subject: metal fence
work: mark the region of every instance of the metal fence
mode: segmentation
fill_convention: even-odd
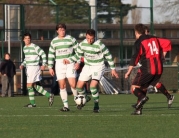
[[[49,25],[54,24],[61,22],[68,24],[87,24],[90,29],[94,21],[91,17],[92,17],[92,9],[96,8],[97,12],[97,15],[95,19],[97,25],[96,29],[98,33],[98,37],[103,38],[108,38],[109,35],[108,32],[104,31],[106,29],[105,24],[120,24],[120,27],[116,29],[121,33],[119,33],[115,29],[113,35],[120,39],[119,47],[117,53],[122,63],[123,57],[126,56],[124,52],[123,38],[124,34],[123,25],[126,24],[135,24],[141,22],[145,24],[149,24],[153,23],[152,18],[151,11],[151,7],[136,7],[130,8],[132,7],[112,6],[101,6],[95,7],[87,5],[75,5],[71,6],[67,5],[41,5],[37,4],[37,5],[32,4],[16,5],[11,4],[9,5],[4,4],[0,4],[0,34],[1,56],[2,58],[5,51],[11,53],[11,59],[15,62],[21,63],[23,57],[22,52],[23,43],[21,37],[24,32],[27,31],[26,26],[29,26],[28,31],[31,31],[32,35],[36,33],[39,37],[42,35],[47,35],[47,32],[38,29],[42,26],[47,29]],[[119,72],[121,77],[119,80],[120,82],[116,81],[122,91],[128,91],[130,83],[124,80],[123,76],[125,72],[125,70]],[[103,29],[97,29],[98,23],[104,24]],[[38,32],[34,32],[31,30],[31,26],[35,26]],[[19,44],[18,48],[13,46],[15,42]],[[50,35],[54,35],[54,30],[48,34]],[[129,35],[132,39],[132,35],[129,31]],[[20,86],[21,92],[24,91]],[[118,64],[119,67],[122,64]],[[7,45],[5,48],[5,43]],[[22,79],[21,77],[17,79]]]

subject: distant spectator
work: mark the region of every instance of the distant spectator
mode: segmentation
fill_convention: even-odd
[[[12,97],[14,96],[12,90],[13,82],[13,78],[16,73],[16,68],[14,64],[11,60],[10,58],[10,54],[9,53],[5,53],[4,58],[5,59],[1,62],[0,66],[1,78],[2,88],[2,92],[1,96],[4,97],[8,94],[8,97]]]

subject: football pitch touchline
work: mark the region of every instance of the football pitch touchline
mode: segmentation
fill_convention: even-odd
[[[94,116],[93,117],[97,116],[101,117],[109,117],[107,116],[111,117],[115,117],[130,116],[138,116],[142,117],[143,115],[143,117],[148,116],[158,117],[159,116],[164,116],[168,117],[175,116],[179,116],[179,114],[164,114],[150,115],[152,114],[148,115],[150,114],[140,115],[129,115],[131,114],[127,115],[121,115],[123,114],[114,115],[100,115],[100,113],[97,115],[98,114],[84,115],[0,115],[0,117],[72,117],[76,116],[83,117],[90,116],[88,117],[92,116],[90,117]]]

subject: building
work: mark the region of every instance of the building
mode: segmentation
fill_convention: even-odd
[[[98,24],[98,38],[101,39],[111,52],[116,64],[121,62],[121,57],[122,59],[124,64],[128,64],[132,54],[132,49],[135,39],[134,32],[133,27],[134,29],[134,24],[127,24],[123,25],[123,31],[122,29],[123,36],[121,41],[120,32],[120,28],[119,24]],[[172,43],[172,51],[166,55],[166,64],[176,64],[179,60],[178,54],[179,50],[179,25],[177,24],[158,24],[154,25],[154,35],[170,39]],[[31,25],[26,25],[25,27],[25,31],[31,32],[32,36],[32,42],[42,47],[47,54],[48,52],[50,41],[56,36],[55,25],[56,24],[50,24],[46,25],[46,24],[42,25],[35,24]],[[78,42],[82,41],[85,37],[85,33],[89,26],[88,24],[67,24],[67,34],[69,34],[76,38]],[[11,58],[17,62],[21,62],[21,47],[22,49],[20,37],[19,35],[19,40],[13,41],[10,42],[11,52]],[[8,42],[6,41],[7,42],[2,41],[2,37],[0,37],[1,41],[0,45],[1,49],[1,51],[7,52],[8,50]],[[1,36],[2,34],[2,30],[1,30]],[[123,52],[120,51],[123,50]],[[122,52],[122,57],[121,55]]]

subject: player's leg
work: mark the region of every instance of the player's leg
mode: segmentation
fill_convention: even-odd
[[[68,100],[68,96],[66,88],[66,79],[65,81],[66,77],[67,69],[68,65],[66,65],[59,61],[56,61],[55,70],[56,75],[60,91],[60,96],[63,103],[63,107],[59,110],[61,111],[64,112],[70,111],[69,109]]]
[[[144,74],[140,72],[139,71],[136,75],[136,76],[133,81],[131,88],[131,92],[138,98],[137,101],[137,103],[131,107],[134,107],[135,109],[134,113],[131,114],[136,115],[140,115],[142,114],[142,110],[143,106],[149,99],[146,95],[147,89],[147,87],[150,85],[151,79],[152,81],[154,76],[149,74]]]
[[[91,99],[85,92],[84,86],[86,82],[87,81],[91,79],[91,77],[90,66],[85,65],[83,68],[81,73],[80,74],[77,84],[76,88],[79,95],[85,95],[87,101],[88,103]],[[78,106],[77,104],[77,108],[80,109],[85,105]]]
[[[157,89],[158,90],[167,97],[168,103],[168,108],[170,108],[172,104],[174,99],[174,95],[171,95],[167,90],[164,85],[160,82],[159,82],[155,85]]]
[[[33,67],[29,67],[31,68],[31,73],[32,71],[31,77],[28,77],[33,79],[32,82],[34,82],[34,87],[37,91],[37,92],[41,93],[41,94],[46,96],[47,97],[49,102],[49,106],[52,106],[54,99],[54,94],[52,94],[44,89],[41,84],[41,82],[40,82],[42,78],[41,75],[41,71],[40,66],[31,66]]]
[[[72,94],[73,92],[74,100],[78,94],[77,95],[76,84],[76,78],[71,78],[73,77],[69,78],[68,77],[68,81],[71,88]]]
[[[60,96],[64,106],[62,106],[64,107],[59,110],[63,112],[70,111],[69,109],[68,98],[68,94],[66,88],[66,82],[65,78],[63,79],[58,80],[58,81],[60,88]]]
[[[74,100],[76,98],[77,94],[76,86],[77,78],[76,80],[77,74],[76,70],[74,70],[74,65],[75,65],[73,62],[72,64],[68,64],[67,67],[66,76],[68,79],[69,84],[71,88],[72,94],[73,92]]]
[[[94,101],[94,105],[93,112],[98,113],[99,111],[99,91],[97,87],[99,82],[99,81],[103,75],[105,70],[105,66],[103,65],[99,65],[101,66],[94,66],[90,68],[90,69],[92,73],[92,79],[90,85],[90,89],[92,96],[92,97]]]
[[[99,81],[99,80],[92,79],[90,85],[90,89],[92,96],[92,97],[94,101],[94,107],[93,112],[98,113],[99,111],[99,92],[97,88]]]
[[[49,106],[52,106],[54,99],[54,94],[52,93],[50,93],[43,88],[40,81],[37,82],[36,81],[34,87],[37,91],[38,92],[47,97],[49,102]]]
[[[27,83],[27,87],[28,93],[30,104],[25,105],[24,107],[36,107],[35,99],[34,95],[35,97],[35,93],[33,87],[33,83]]]
[[[36,107],[35,99],[34,95],[35,96],[34,88],[33,87],[33,83],[35,82],[35,78],[37,70],[38,70],[37,67],[33,66],[27,66],[26,68],[27,82],[27,86],[28,94],[30,102],[31,103],[24,106],[27,107]]]

